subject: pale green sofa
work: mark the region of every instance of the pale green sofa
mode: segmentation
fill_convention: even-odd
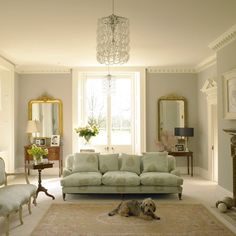
[[[94,153],[77,153],[66,157],[65,167],[61,181],[63,197],[65,201],[66,194],[79,193],[90,194],[88,193],[105,194],[112,194],[116,193],[121,194],[141,194],[172,193],[177,193],[180,200],[181,199],[182,193],[183,178],[180,177],[179,171],[175,169],[176,167],[175,159],[173,156],[169,156],[166,152],[155,152],[151,153],[146,153],[142,156],[123,154],[103,154],[105,155]]]

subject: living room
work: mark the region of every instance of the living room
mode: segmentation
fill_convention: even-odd
[[[89,75],[105,76],[110,73],[115,78],[123,73],[138,74],[140,92],[135,98],[139,99],[137,116],[138,124],[131,129],[137,131],[132,153],[140,155],[144,152],[157,152],[158,124],[158,100],[164,96],[173,95],[186,98],[185,126],[194,128],[194,136],[188,138],[188,147],[193,153],[193,177],[188,175],[186,158],[176,157],[176,167],[181,173],[184,179],[182,201],[171,195],[149,195],[159,204],[174,203],[178,204],[191,203],[201,203],[210,209],[213,215],[235,233],[236,229],[235,221],[229,215],[221,213],[215,206],[216,201],[221,200],[226,196],[233,197],[233,166],[231,154],[231,136],[223,129],[234,129],[236,116],[234,110],[227,111],[228,99],[228,91],[225,82],[230,76],[235,79],[236,57],[236,4],[234,0],[211,0],[194,2],[185,0],[177,1],[161,1],[147,0],[130,1],[118,0],[114,1],[114,13],[129,18],[130,50],[129,60],[122,66],[107,66],[96,61],[97,20],[112,13],[112,0],[86,1],[59,1],[39,2],[10,0],[1,2],[0,17],[1,26],[0,57],[0,156],[4,159],[8,172],[23,172],[25,167],[25,156],[24,147],[30,143],[26,129],[29,118],[29,102],[45,95],[62,102],[62,132],[60,136],[62,163],[65,168],[67,155],[78,152],[80,146],[75,128],[86,125],[86,119],[80,109],[84,104],[79,100],[80,92],[77,82]],[[28,214],[27,210],[23,206],[23,217],[24,225],[19,225],[17,214],[10,216],[10,235],[30,235],[53,203],[106,203],[118,204],[121,199],[119,195],[78,195],[69,194],[63,202],[58,171],[59,162],[56,160],[53,168],[42,170],[42,183],[56,199],[54,201],[43,193],[39,193],[36,207],[32,207],[32,215]],[[38,185],[38,172],[32,169],[29,178],[31,183]],[[149,196],[132,194],[124,197],[128,199],[142,199]],[[112,146],[104,145],[101,148],[109,147],[111,152],[127,152],[117,148],[112,150]],[[16,178],[8,181],[14,183],[24,183],[23,178]],[[1,216],[0,221],[1,229],[5,229],[5,219]],[[212,159],[213,152],[217,162]],[[211,150],[214,143],[214,152]]]

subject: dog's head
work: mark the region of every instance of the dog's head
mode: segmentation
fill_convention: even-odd
[[[142,210],[144,214],[149,215],[147,214],[154,213],[156,210],[156,206],[154,201],[150,198],[147,198],[143,200],[141,204],[141,210]]]

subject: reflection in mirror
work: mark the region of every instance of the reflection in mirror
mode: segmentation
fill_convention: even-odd
[[[161,133],[166,131],[170,134],[174,135],[174,128],[177,127],[185,127],[186,123],[186,99],[183,97],[172,95],[168,96],[165,96],[161,97],[158,101],[158,137],[160,141],[160,139]]]
[[[30,99],[28,106],[29,112],[28,116],[29,120],[34,120],[39,121],[40,127],[39,137],[48,137],[50,138],[53,135],[61,135],[62,137],[62,102],[58,99],[54,99],[48,96],[43,96],[37,99],[31,100]]]

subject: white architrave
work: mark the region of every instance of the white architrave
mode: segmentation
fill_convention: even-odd
[[[205,93],[207,97],[207,104],[208,124],[208,175],[209,179],[214,180],[213,165],[212,147],[213,139],[214,141],[213,132],[212,121],[214,117],[213,118],[212,113],[213,105],[217,105],[217,85],[216,80],[212,79],[207,79],[204,84],[201,90],[201,92]],[[217,147],[213,147],[215,148],[215,153],[217,156]],[[218,157],[219,156],[215,157],[218,158]]]

